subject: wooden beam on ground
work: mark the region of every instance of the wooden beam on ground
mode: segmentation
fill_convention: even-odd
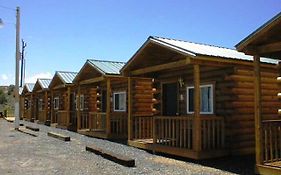
[[[153,72],[169,69],[180,67],[181,67],[188,64],[189,63],[188,60],[184,60],[186,59],[178,61],[177,61],[164,64],[153,66],[143,68],[131,71],[131,75],[137,75]]]
[[[56,138],[63,141],[70,141],[70,137],[68,136],[63,135],[58,133],[50,132],[47,133],[48,136]]]
[[[26,126],[27,127],[25,128],[33,131],[37,131],[38,133],[39,129],[38,127]]]
[[[34,137],[37,137],[37,135],[23,128],[18,128],[20,129],[16,130],[22,133],[27,134]]]
[[[114,162],[122,165],[128,167],[134,167],[135,165],[135,160],[124,155],[119,154],[103,149],[97,147],[93,145],[89,146],[86,146],[86,150],[94,153]]]
[[[261,134],[262,134],[261,117],[261,107],[262,109],[261,102],[261,85],[260,66],[260,57],[256,55],[255,57],[254,55],[254,74],[255,74],[254,78],[255,104],[254,108],[255,114],[255,140],[256,158],[256,163],[258,164],[262,164],[263,156],[263,152]]]
[[[196,64],[193,66],[194,72],[194,124],[193,129],[194,127],[193,134],[193,149],[198,152],[201,151],[201,128],[200,111],[200,90],[200,66]]]
[[[100,76],[100,77],[93,78],[81,81],[79,84],[83,85],[84,84],[89,84],[99,82],[104,80],[104,76]]]

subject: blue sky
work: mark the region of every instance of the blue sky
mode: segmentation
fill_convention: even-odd
[[[79,71],[87,58],[105,59],[110,60],[127,61],[137,50],[150,35],[172,38],[233,48],[241,40],[265,22],[281,11],[281,0],[247,0],[243,1],[231,0],[212,0],[208,1],[192,0],[143,0],[141,1],[133,0],[24,0],[0,0],[0,6],[4,6],[12,8],[21,7],[21,37],[26,41],[28,45],[26,49],[26,81],[30,82],[39,77],[51,77],[56,70],[73,71]],[[6,24],[0,31],[0,85],[14,84],[15,46],[15,12],[0,7],[0,16]]]

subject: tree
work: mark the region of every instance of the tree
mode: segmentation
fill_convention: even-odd
[[[8,95],[11,95],[14,90],[15,86],[14,85],[10,85],[8,88]]]
[[[0,104],[6,104],[7,103],[7,99],[5,94],[1,88],[0,91]]]

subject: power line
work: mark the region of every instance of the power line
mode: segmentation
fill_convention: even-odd
[[[16,10],[13,8],[8,7],[0,5],[0,9],[1,8],[14,11]]]

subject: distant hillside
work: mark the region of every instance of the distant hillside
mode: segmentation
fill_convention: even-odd
[[[7,110],[8,112],[8,114],[12,115],[14,112],[14,100],[15,102],[14,95],[14,85],[9,85],[11,86],[0,86],[0,112],[5,111],[3,110]]]

